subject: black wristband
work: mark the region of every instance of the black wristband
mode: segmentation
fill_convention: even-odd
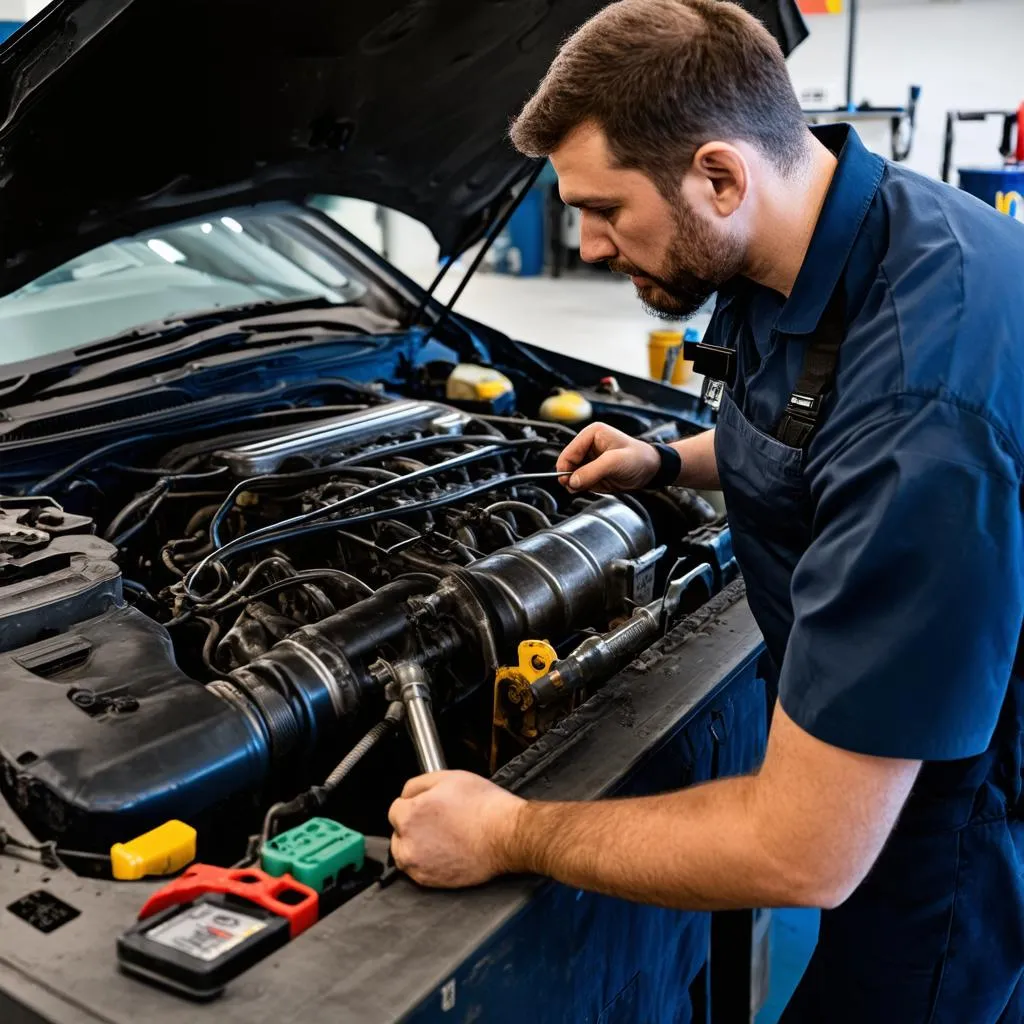
[[[658,453],[661,461],[658,470],[647,486],[653,489],[658,489],[675,484],[679,477],[682,469],[682,460],[678,451],[670,445],[661,443],[654,443],[653,446]]]

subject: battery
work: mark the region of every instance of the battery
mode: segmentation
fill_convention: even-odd
[[[206,893],[192,902],[171,907],[134,925],[117,940],[118,963],[125,972],[197,1000],[210,1000],[221,994],[228,982],[289,941],[290,925],[287,919],[255,904],[226,893]]]

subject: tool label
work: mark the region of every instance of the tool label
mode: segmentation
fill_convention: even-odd
[[[210,904],[199,904],[163,923],[146,933],[147,938],[161,945],[174,949],[205,962],[213,961],[255,934],[265,929],[266,923],[254,917]]]
[[[10,912],[43,933],[49,933],[78,917],[80,911],[45,890],[36,890],[6,907]]]

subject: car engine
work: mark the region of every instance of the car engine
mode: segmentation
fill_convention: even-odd
[[[685,490],[615,496],[569,494],[554,474],[555,458],[573,432],[561,424],[488,414],[425,398],[393,398],[353,384],[344,401],[294,409],[215,431],[198,425],[179,436],[121,441],[0,502],[0,784],[6,799],[37,836],[83,852],[75,870],[97,870],[87,856],[176,817],[199,828],[201,858],[227,864],[239,857],[270,806],[285,814],[327,805],[338,820],[372,834],[386,829],[386,810],[409,776],[448,765],[490,775],[533,743],[723,582],[723,558],[707,554],[726,532],[709,505]]]

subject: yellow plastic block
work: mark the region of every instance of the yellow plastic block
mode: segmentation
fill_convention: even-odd
[[[126,843],[112,845],[110,853],[114,878],[120,880],[137,880],[147,876],[171,874],[185,867],[195,859],[197,834],[194,828],[178,820],[172,820]]]

